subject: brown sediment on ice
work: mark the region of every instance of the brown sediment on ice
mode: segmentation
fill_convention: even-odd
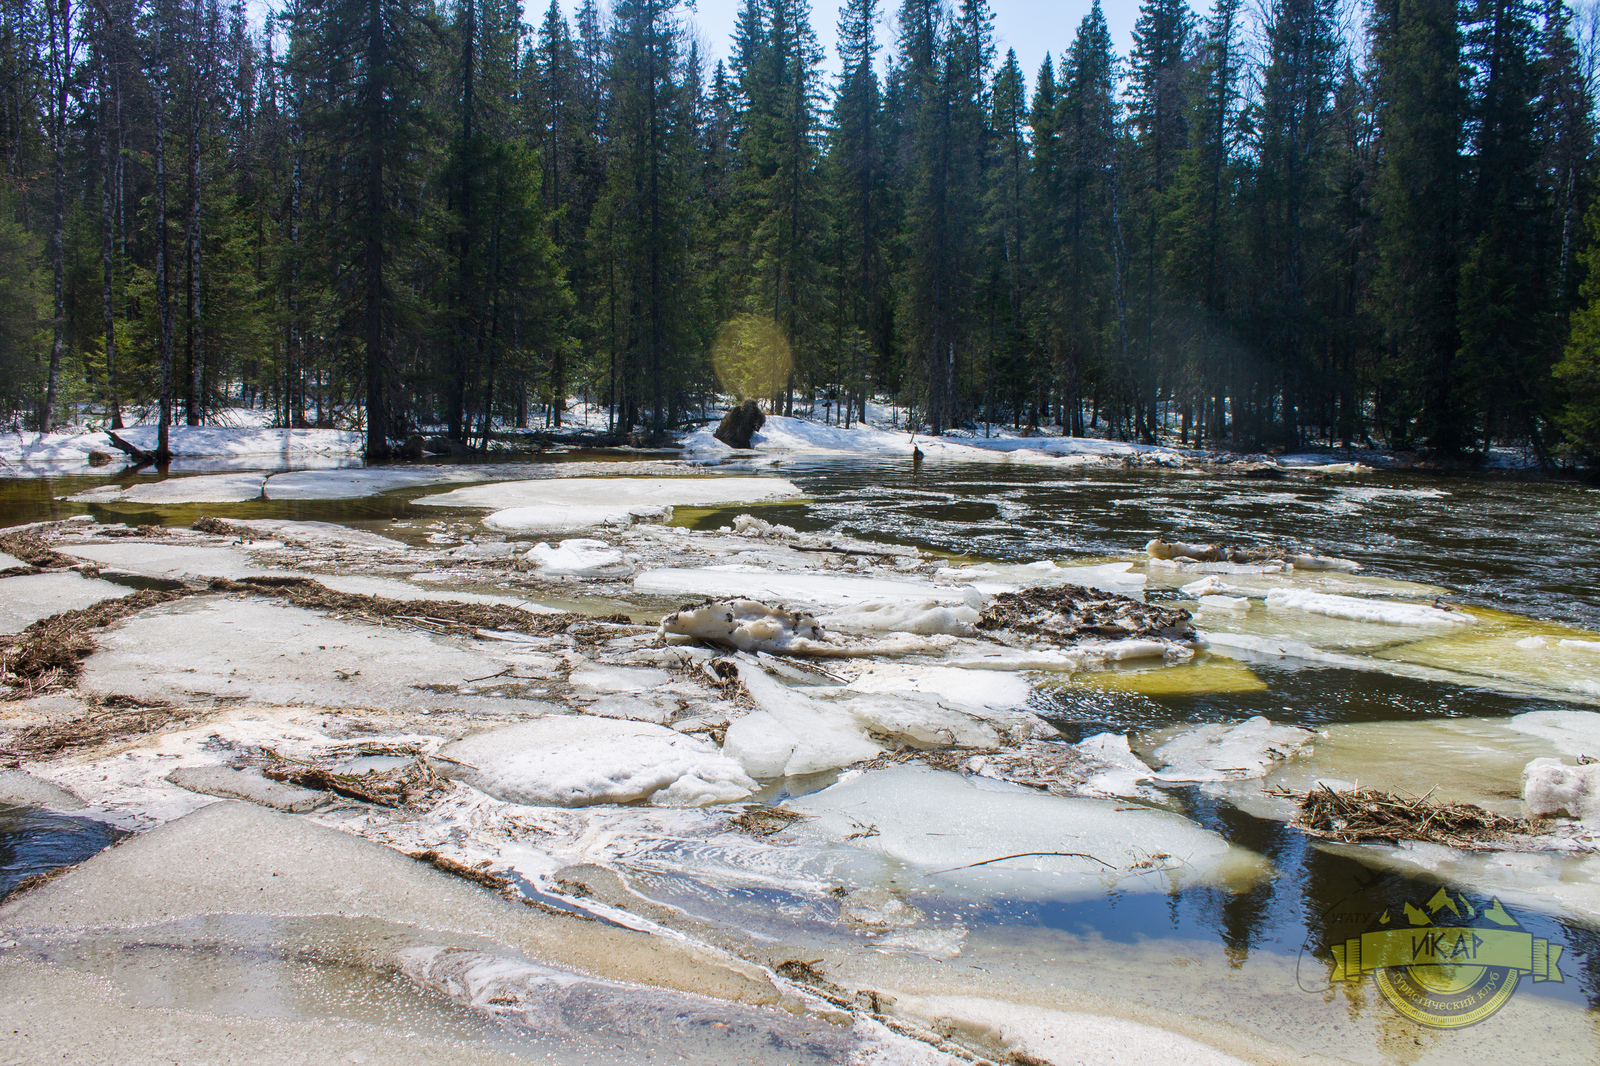
[[[1122,595],[1075,585],[1059,585],[999,594],[982,612],[977,628],[1006,643],[1049,643],[1070,644],[1091,640],[1146,638],[1191,641],[1194,635],[1188,611],[1143,603]]]
[[[31,726],[13,735],[0,749],[0,754],[9,760],[46,758],[71,750],[94,747],[125,738],[148,735],[172,725],[189,725],[209,712],[205,708],[159,704],[146,705],[124,697],[111,697],[102,704],[89,706],[83,714]]]
[[[750,805],[729,820],[730,826],[757,837],[765,838],[781,832],[806,816],[798,812],[784,808],[761,805]]]
[[[1423,797],[1406,797],[1366,787],[1341,792],[1322,784],[1301,796],[1291,792],[1275,793],[1298,799],[1301,807],[1293,823],[1310,835],[1345,843],[1396,843],[1403,840],[1429,842],[1467,850],[1503,847],[1535,832],[1527,819],[1504,817],[1471,803],[1437,803]]]
[[[68,569],[78,567],[78,562],[51,549],[37,533],[14,533],[0,537],[0,550],[15,557],[32,567],[40,569]]]
[[[0,695],[0,701],[25,699],[67,684],[76,678],[83,661],[96,650],[94,633],[151,607],[193,595],[190,590],[142,590],[124,597],[108,599],[86,608],[62,612],[39,620],[17,634],[0,637],[0,682],[11,687]]]
[[[618,626],[641,631],[654,627],[635,625],[626,614],[596,616],[578,613],[536,614],[508,604],[488,604],[438,600],[404,600],[335,591],[308,577],[261,577],[234,579],[216,578],[209,583],[212,591],[249,593],[277,597],[296,607],[320,611],[379,624],[403,624],[429,630],[474,635],[481,630],[523,633],[538,636],[569,634],[581,642],[596,643],[616,637]]]
[[[449,791],[451,786],[436,776],[426,760],[418,759],[394,770],[375,770],[360,774],[341,773],[307,763],[283,758],[274,754],[262,771],[267,778],[315,791],[329,792],[351,799],[380,806],[422,808],[430,806]]]

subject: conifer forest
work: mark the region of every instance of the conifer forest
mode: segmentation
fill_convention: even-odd
[[[882,403],[930,434],[983,423],[1238,450],[1374,444],[1467,458],[1503,442],[1552,460],[1600,452],[1600,206],[1594,113],[1600,40],[1594,11],[1553,0],[1217,0],[1210,10],[1145,0],[1128,54],[1119,54],[1097,2],[1032,71],[996,46],[989,0],[844,0],[836,58],[824,56],[807,0],[746,0],[718,62],[678,0],[626,0],[526,11],[514,0],[286,0],[261,21],[218,0],[0,0],[0,414],[23,429],[161,418],[198,426],[237,406],[264,409],[273,425],[362,428],[373,459],[420,431],[477,447],[507,429],[558,427],[575,401],[608,434],[653,442],[746,396],[776,413],[819,410],[846,427]]]

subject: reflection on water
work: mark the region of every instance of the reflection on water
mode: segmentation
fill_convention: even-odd
[[[78,863],[113,843],[126,834],[101,821],[31,808],[0,806],[0,899],[9,893],[26,878]]]

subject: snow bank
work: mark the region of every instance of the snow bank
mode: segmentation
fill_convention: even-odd
[[[175,458],[248,457],[290,463],[309,456],[360,457],[366,441],[363,433],[337,430],[209,426],[169,426],[169,448]],[[86,463],[91,451],[107,452],[117,460],[125,460],[102,431],[90,433],[0,434],[0,459],[23,465]],[[159,426],[139,425],[116,431],[125,441],[145,451],[153,451],[158,443]]]
[[[504,531],[576,529],[611,524],[629,524],[637,519],[668,517],[672,507],[699,507],[756,502],[801,496],[800,490],[790,482],[775,478],[735,477],[693,477],[619,478],[565,478],[504,482],[465,488],[417,499],[417,503],[429,506],[494,510],[483,522],[488,528]]]
[[[453,761],[447,772],[502,800],[533,805],[573,807],[646,800],[670,806],[703,806],[742,800],[757,788],[737,763],[704,740],[649,723],[583,716],[552,716],[469,737],[442,750],[441,755]]]
[[[1555,758],[1539,758],[1528,763],[1522,775],[1522,795],[1530,816],[1544,818],[1561,816],[1584,822],[1600,829],[1600,763],[1570,766]]]
[[[1164,448],[1090,438],[994,436],[987,439],[973,435],[934,437],[858,423],[849,429],[800,418],[769,414],[763,427],[752,436],[752,450],[761,453],[791,455],[893,457],[911,459],[914,447],[921,450],[926,458],[962,461],[1055,460],[1118,464],[1131,459],[1161,465],[1182,466],[1184,461],[1181,453]],[[712,457],[743,455],[714,438],[715,423],[702,426],[682,438],[685,455]]]
[[[1025,898],[1067,899],[1101,894],[1111,887],[1126,891],[1167,891],[1183,883],[1222,884],[1251,882],[1263,872],[1260,859],[1179,816],[1147,808],[1130,809],[1113,801],[1054,796],[909,765],[857,774],[821,791],[784,804],[810,817],[791,831],[864,849],[915,868],[927,887],[1017,894]]]
[[[112,484],[83,491],[66,498],[70,502],[98,504],[131,503],[154,504],[223,503],[247,502],[260,498],[266,478],[263,474],[235,473],[170,477],[155,481],[142,481],[126,487]]]
[[[1312,742],[1313,734],[1299,727],[1275,724],[1263,716],[1255,716],[1237,724],[1211,723],[1178,733],[1154,750],[1154,757],[1164,767],[1158,776],[1161,780],[1175,782],[1215,782],[1264,777],[1273,764],[1292,757]]]
[[[1354,621],[1413,626],[1468,625],[1474,621],[1470,614],[1423,605],[1325,594],[1298,589],[1273,589],[1267,595],[1268,608],[1293,609]]]
[[[76,572],[58,572],[0,578],[0,634],[15,634],[38,620],[65,611],[82,609],[105,600],[130,595],[133,589],[96,578],[88,578]]]

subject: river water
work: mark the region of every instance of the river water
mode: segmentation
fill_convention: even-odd
[[[1050,986],[1120,1013],[1128,1003],[1203,1019],[1299,1053],[1365,1062],[1600,1062],[1600,927],[1560,899],[1516,911],[1523,928],[1562,948],[1563,981],[1524,982],[1509,1006],[1481,1025],[1454,1032],[1403,1024],[1367,985],[1332,985],[1329,949],[1350,934],[1348,912],[1427,899],[1442,885],[1485,902],[1511,875],[1471,879],[1448,861],[1397,863],[1358,848],[1327,847],[1221,789],[1170,789],[1161,804],[1267,859],[1272,874],[1237,890],[1196,886],[1164,894],[1119,892],[1064,898],[955,895],[914,885],[906,891],[934,925],[961,929],[960,954],[906,973],[908,982],[936,980],[951,988]],[[1378,474],[1264,481],[1184,471],[832,460],[786,463],[771,469],[805,489],[806,500],[762,506],[761,517],[797,527],[916,545],[952,556],[955,563],[1135,558],[1150,538],[1255,546],[1287,545],[1360,561],[1363,575],[1435,587],[1441,600],[1577,630],[1600,630],[1600,490],[1568,483]],[[1257,715],[1312,729],[1361,725],[1370,748],[1405,745],[1405,729],[1443,720],[1503,720],[1535,709],[1593,713],[1596,701],[1567,694],[1548,678],[1392,649],[1361,647],[1365,665],[1266,657],[1250,663],[1255,683],[1156,691],[1081,684],[1042,685],[1031,705],[1073,741],[1105,731],[1143,736],[1194,723],[1235,721]],[[354,500],[118,508],[61,503],[59,498],[105,478],[0,481],[0,511],[8,524],[89,512],[106,521],[185,525],[201,514],[341,522],[406,538],[440,512],[412,505],[416,490]],[[644,891],[691,911],[778,936],[794,933],[782,892],[750,890],[641,863],[634,873]],[[715,529],[749,506],[679,513],[677,523]],[[1600,880],[1600,871],[1564,859],[1561,881]],[[841,969],[863,965],[860,950],[823,945]],[[871,966],[913,966],[890,954]],[[1153,581],[1151,597],[1176,595]]]

